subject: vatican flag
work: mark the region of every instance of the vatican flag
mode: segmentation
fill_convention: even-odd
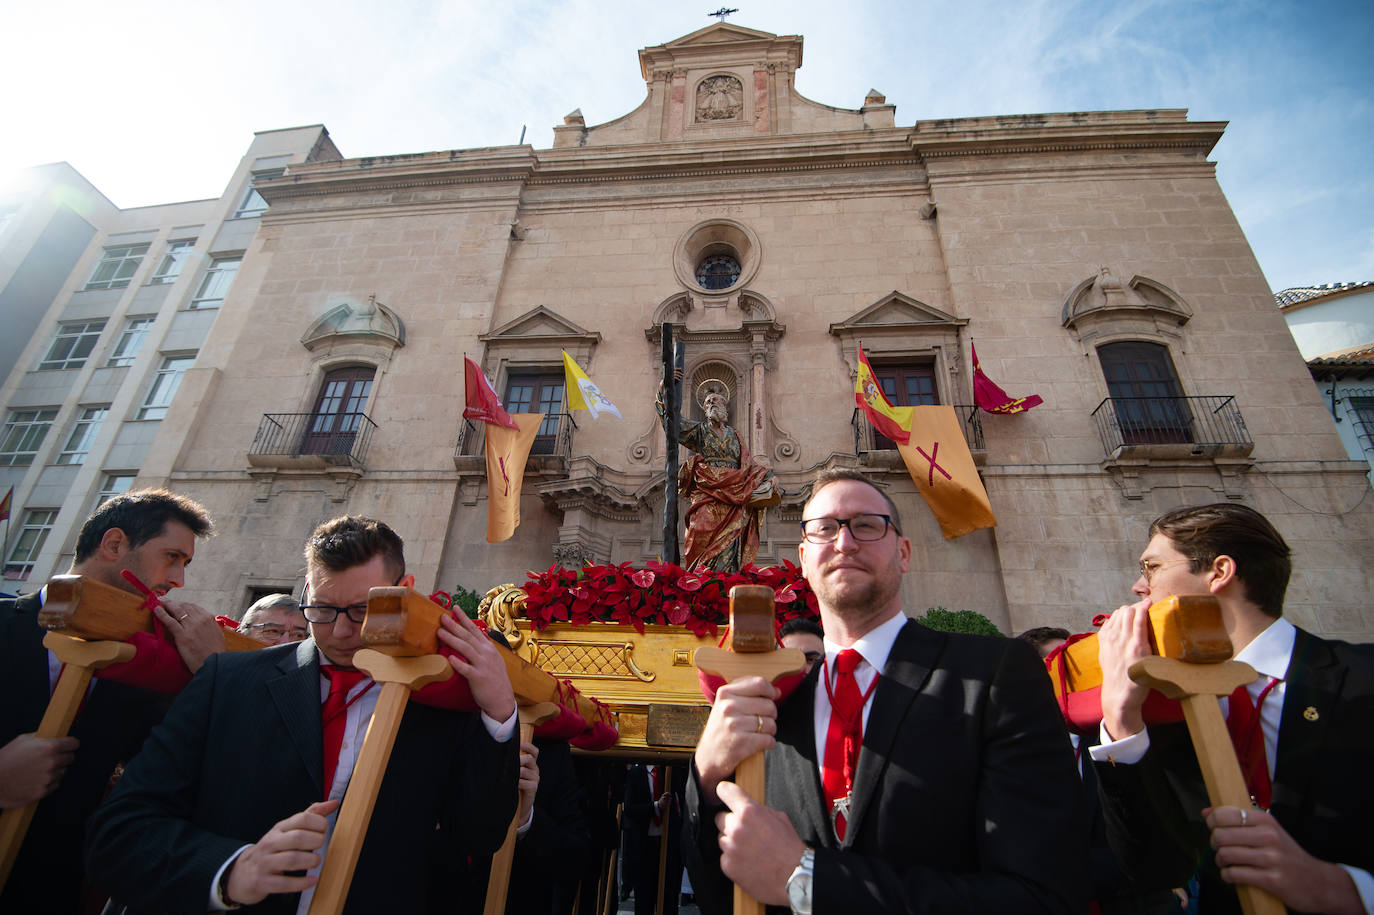
[[[619,418],[623,418],[619,410],[600,390],[590,379],[585,372],[566,351],[562,351],[566,378],[566,397],[570,409],[587,409],[595,419],[602,412],[610,413]]]
[[[959,420],[952,406],[919,406],[912,408],[914,414],[909,442],[897,446],[911,477],[935,516],[946,539],[953,539],[975,530],[996,526],[996,519],[963,433]]]

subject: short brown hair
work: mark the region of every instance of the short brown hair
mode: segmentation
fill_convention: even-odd
[[[123,532],[131,547],[136,547],[162,534],[169,520],[183,523],[197,537],[210,537],[213,533],[213,524],[205,507],[190,498],[162,489],[143,489],[117,495],[98,507],[83,524],[76,543],[74,562],[81,563],[93,556],[107,532],[117,528]]]
[[[1229,556],[1236,561],[1236,578],[1241,582],[1246,597],[1270,617],[1279,618],[1282,614],[1284,596],[1291,574],[1291,551],[1284,539],[1269,521],[1256,510],[1237,503],[1214,503],[1208,505],[1177,509],[1160,516],[1150,526],[1150,536],[1163,535],[1191,561],[1190,568],[1195,574],[1210,566],[1219,555]]]
[[[369,562],[374,556],[381,555],[389,575],[398,580],[406,573],[402,539],[386,523],[359,516],[342,516],[320,523],[312,533],[304,550],[308,571],[322,569],[338,572]]]
[[[802,512],[804,520],[806,516],[806,507],[825,486],[842,481],[853,481],[865,484],[874,489],[886,502],[892,525],[900,537],[902,533],[902,524],[899,511],[892,499],[885,491],[860,471],[849,468],[829,468],[818,473]]]

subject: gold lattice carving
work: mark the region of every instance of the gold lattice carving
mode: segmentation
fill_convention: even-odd
[[[630,642],[600,642],[576,640],[546,640],[531,638],[532,662],[556,677],[575,677],[589,679],[654,681],[656,674],[639,668],[633,658],[634,643]]]

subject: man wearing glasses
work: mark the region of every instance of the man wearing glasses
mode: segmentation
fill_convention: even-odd
[[[269,645],[301,641],[311,634],[300,603],[288,594],[271,594],[261,598],[248,608],[239,624],[238,630]]]
[[[377,700],[377,685],[354,667],[371,587],[414,584],[405,567],[401,540],[385,523],[347,515],[317,526],[306,547],[307,589],[303,608],[312,637],[299,643],[215,656],[184,690],[92,822],[87,854],[93,882],[134,911],[215,911],[261,903],[263,912],[307,912],[327,842]],[[514,694],[497,649],[469,619],[443,618],[439,639],[460,654],[449,662],[466,679],[481,714],[444,711],[411,702],[402,720],[351,885],[346,912],[424,912],[435,893],[427,872],[437,828],[459,835],[469,844],[458,853],[488,855],[500,845],[515,809],[518,764]]]
[[[745,678],[720,688],[696,752],[689,786],[686,854],[703,911],[728,911],[732,879],[761,903],[790,906],[794,912],[994,911],[1001,913],[1086,912],[1083,833],[1077,808],[1078,779],[1048,678],[1033,649],[1019,641],[936,632],[907,619],[899,591],[912,554],[895,505],[881,490],[855,471],[822,472],[803,511],[800,557],[806,579],[818,597],[824,633],[824,659],[787,701],[777,704],[777,690],[761,678]],[[727,779],[741,760],[761,750],[768,753],[767,806],[757,804]]]
[[[1123,867],[1140,882],[1166,885],[1189,877],[1200,863],[1200,912],[1239,912],[1233,883],[1254,884],[1276,895],[1291,910],[1329,913],[1374,913],[1374,842],[1368,836],[1374,800],[1368,769],[1374,754],[1374,646],[1326,640],[1309,634],[1281,616],[1292,567],[1291,552],[1283,537],[1261,513],[1239,503],[1222,503],[1174,510],[1153,521],[1133,591],[1141,600],[1117,609],[1099,631],[1103,717],[1102,745],[1091,750],[1104,797],[1110,837]],[[1148,691],[1129,678],[1129,665],[1150,653],[1148,607],[1169,595],[1215,595],[1237,659],[1255,667],[1257,679],[1221,701],[1255,807],[1209,809],[1189,735],[1182,724],[1145,725],[1141,711]]]

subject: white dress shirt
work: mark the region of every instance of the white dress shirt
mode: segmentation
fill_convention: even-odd
[[[860,694],[864,695],[885,666],[896,637],[908,620],[907,614],[899,612],[867,633],[848,647],[858,651],[863,659],[855,669],[854,674]],[[823,772],[826,740],[831,714],[831,705],[824,677],[830,677],[830,689],[834,689],[836,673],[836,657],[846,647],[834,643],[827,636],[824,640],[825,666],[816,683],[813,716],[817,759]],[[869,693],[863,707],[863,724],[866,731],[872,705],[873,695]]]

